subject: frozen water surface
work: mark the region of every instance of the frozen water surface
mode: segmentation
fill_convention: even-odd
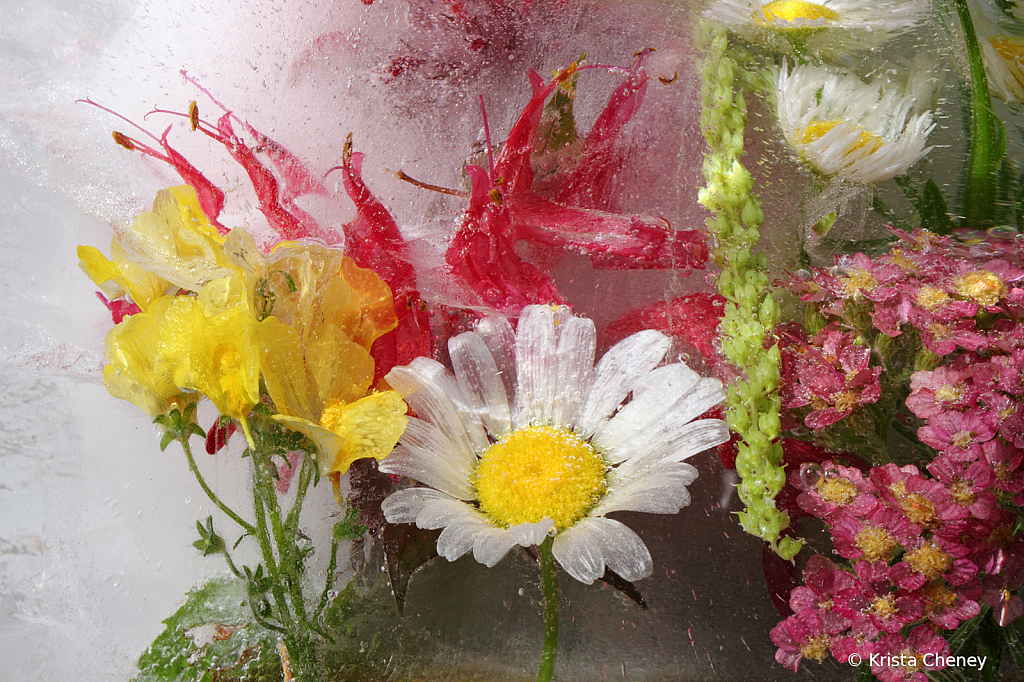
[[[110,130],[142,135],[105,112],[75,101],[87,97],[158,133],[172,124],[171,142],[229,192],[224,223],[267,230],[238,167],[176,117],[144,115],[154,107],[185,111],[193,98],[209,120],[220,112],[178,73],[184,69],[234,112],[302,158],[319,175],[338,164],[347,133],[365,156],[364,177],[429,263],[465,202],[397,181],[397,169],[423,182],[464,190],[463,163],[484,150],[480,94],[497,143],[529,98],[528,68],[546,75],[586,53],[588,63],[627,66],[638,49],[657,47],[648,70],[675,83],[653,83],[642,110],[624,132],[631,150],[613,184],[621,209],[665,216],[678,229],[700,229],[705,216],[695,201],[703,146],[695,123],[699,112],[689,35],[695,12],[670,3],[538,3],[526,14],[518,4],[497,4],[466,27],[440,2],[333,0],[329,2],[64,2],[41,0],[0,9],[0,287],[0,566],[0,678],[14,680],[126,680],[133,675],[134,662],[190,587],[225,571],[219,560],[202,558],[192,547],[195,521],[213,513],[175,446],[160,454],[157,434],[146,414],[108,395],[98,380],[109,317],[76,264],[78,243],[107,248],[112,228],[124,227],[151,202],[156,189],[180,182],[169,169],[113,145]],[[768,630],[780,619],[764,587],[759,541],[744,535],[729,513],[739,508],[716,456],[708,452],[692,460],[701,471],[690,506],[677,516],[627,518],[651,548],[656,574],[638,585],[651,606],[645,612],[610,589],[582,586],[563,576],[562,635],[558,673],[563,680],[795,679],[843,677],[838,665],[808,666],[796,677],[775,666]],[[536,671],[542,627],[537,571],[517,553],[490,570],[469,559],[431,562],[412,578],[403,631],[380,615],[383,636],[426,668],[527,679]],[[541,264],[552,271],[564,295],[601,326],[625,310],[672,295],[708,289],[704,277],[652,270],[594,273],[587,259],[568,254]],[[199,460],[211,485],[242,508],[248,495],[246,465],[234,451]],[[621,77],[596,70],[582,75],[576,105],[582,131],[588,129]],[[325,485],[313,492],[305,531],[323,548],[334,504]],[[350,219],[354,211],[346,196],[332,192],[302,204],[325,225]],[[452,292],[425,267],[421,286],[441,299]],[[779,236],[772,246],[782,268],[795,246]],[[784,189],[801,180],[781,171],[769,186]],[[783,217],[794,207],[782,201],[767,210]],[[315,556],[310,571],[324,570],[325,557]]]

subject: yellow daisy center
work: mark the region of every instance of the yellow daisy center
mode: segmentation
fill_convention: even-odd
[[[763,23],[766,17],[769,25],[781,21],[791,23],[799,21],[834,20],[838,18],[838,14],[822,5],[804,0],[774,0],[763,6],[764,17],[754,17]]]
[[[1024,62],[1024,44],[1017,40],[1008,36],[996,36],[990,39],[990,44],[1000,56],[1009,61],[1014,62]]]
[[[497,524],[506,527],[517,524],[538,522],[546,517],[551,519],[558,530],[569,527],[584,517],[606,490],[605,476],[607,469],[605,462],[589,443],[569,430],[547,426],[533,426],[517,430],[489,448],[482,457],[476,472],[476,489],[481,511]]]
[[[827,121],[818,120],[812,121],[804,128],[802,137],[797,140],[803,144],[808,144],[819,139],[829,132],[836,126],[844,122],[841,118]],[[869,154],[878,150],[883,144],[882,139],[869,130],[861,129],[860,134],[855,142],[848,146],[842,153],[848,154],[863,147],[869,147]]]

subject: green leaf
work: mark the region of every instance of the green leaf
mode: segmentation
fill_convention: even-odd
[[[276,646],[276,637],[253,622],[248,606],[245,581],[218,578],[190,591],[183,606],[164,622],[165,628],[141,656],[138,663],[139,673],[135,682],[196,682],[214,679],[225,682],[280,682],[283,674]]]
[[[955,226],[951,220],[947,203],[939,187],[933,180],[929,179],[925,184],[918,200],[916,207],[920,216],[921,226],[940,235],[949,235]]]
[[[211,515],[207,520],[205,527],[197,520],[197,528],[200,535],[200,539],[194,542],[192,546],[201,551],[204,557],[225,552],[226,546],[222,538],[213,530],[213,520]]]
[[[359,507],[352,505],[348,505],[345,511],[342,519],[335,523],[332,532],[333,538],[340,542],[357,540],[363,537],[368,530],[368,526],[364,525],[358,523],[360,515]]]
[[[428,561],[437,556],[436,542],[441,530],[422,530],[411,524],[387,524],[384,529],[382,538],[386,562],[397,609],[400,616],[404,613],[404,602],[409,581],[413,572]]]

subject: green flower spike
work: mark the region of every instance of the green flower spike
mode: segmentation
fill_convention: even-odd
[[[754,192],[753,178],[740,161],[744,148],[746,105],[737,81],[747,75],[730,55],[726,31],[717,29],[709,38],[703,75],[701,128],[709,148],[703,167],[707,185],[699,193],[699,202],[713,214],[706,222],[716,244],[712,254],[722,271],[717,282],[720,293],[727,299],[721,325],[721,349],[744,376],[728,388],[726,403],[728,426],[741,437],[735,465],[740,477],[739,496],[747,509],[738,514],[743,530],[767,541],[780,556],[789,560],[799,552],[804,541],[780,535],[789,526],[789,515],[775,508],[774,499],[786,481],[781,443],[776,442],[780,432],[780,400],[778,396],[780,353],[776,342],[765,350],[765,341],[780,319],[780,308],[770,292],[766,254],[751,252],[758,242],[764,217],[759,198]]]

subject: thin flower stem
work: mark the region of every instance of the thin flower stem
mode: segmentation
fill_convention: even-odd
[[[273,579],[273,585],[271,589],[279,614],[279,619],[289,633],[294,630],[294,622],[288,604],[285,591],[280,578],[280,570],[277,559],[274,554],[266,519],[267,514],[260,491],[262,477],[259,472],[261,465],[253,456],[253,503],[258,525],[258,531],[254,534],[258,541],[269,576]]]
[[[332,537],[329,564],[326,574],[326,578],[324,588],[317,608],[314,613],[314,619],[318,620],[328,604],[330,589],[333,585],[334,579],[334,574],[337,563],[337,552],[339,544],[337,538]]]
[[[229,568],[234,575],[239,578],[243,578],[243,574],[238,570],[230,556],[230,555],[226,547],[222,553],[227,563]]]
[[[304,453],[300,468],[298,485],[295,501],[285,520],[285,528],[294,535],[298,528],[298,523],[304,500],[306,494],[314,472],[315,458],[311,457],[308,453]]]
[[[548,536],[540,546],[540,562],[542,577],[542,587],[544,602],[544,613],[545,623],[542,656],[536,682],[550,682],[553,677],[553,673],[558,644],[559,612],[557,578],[557,565],[552,553],[553,538]]]
[[[964,207],[968,226],[976,227],[987,225],[994,219],[993,213],[996,203],[996,165],[1000,162],[999,144],[991,98],[981,52],[968,5],[966,0],[952,0],[962,27],[970,66],[972,127],[971,149],[967,179],[964,189]]]
[[[187,438],[181,438],[180,442],[187,459],[190,469],[208,498],[222,511],[245,531],[252,535],[257,535],[257,528],[243,519],[223,502],[218,497],[209,486],[200,472],[194,458],[190,447]]]

